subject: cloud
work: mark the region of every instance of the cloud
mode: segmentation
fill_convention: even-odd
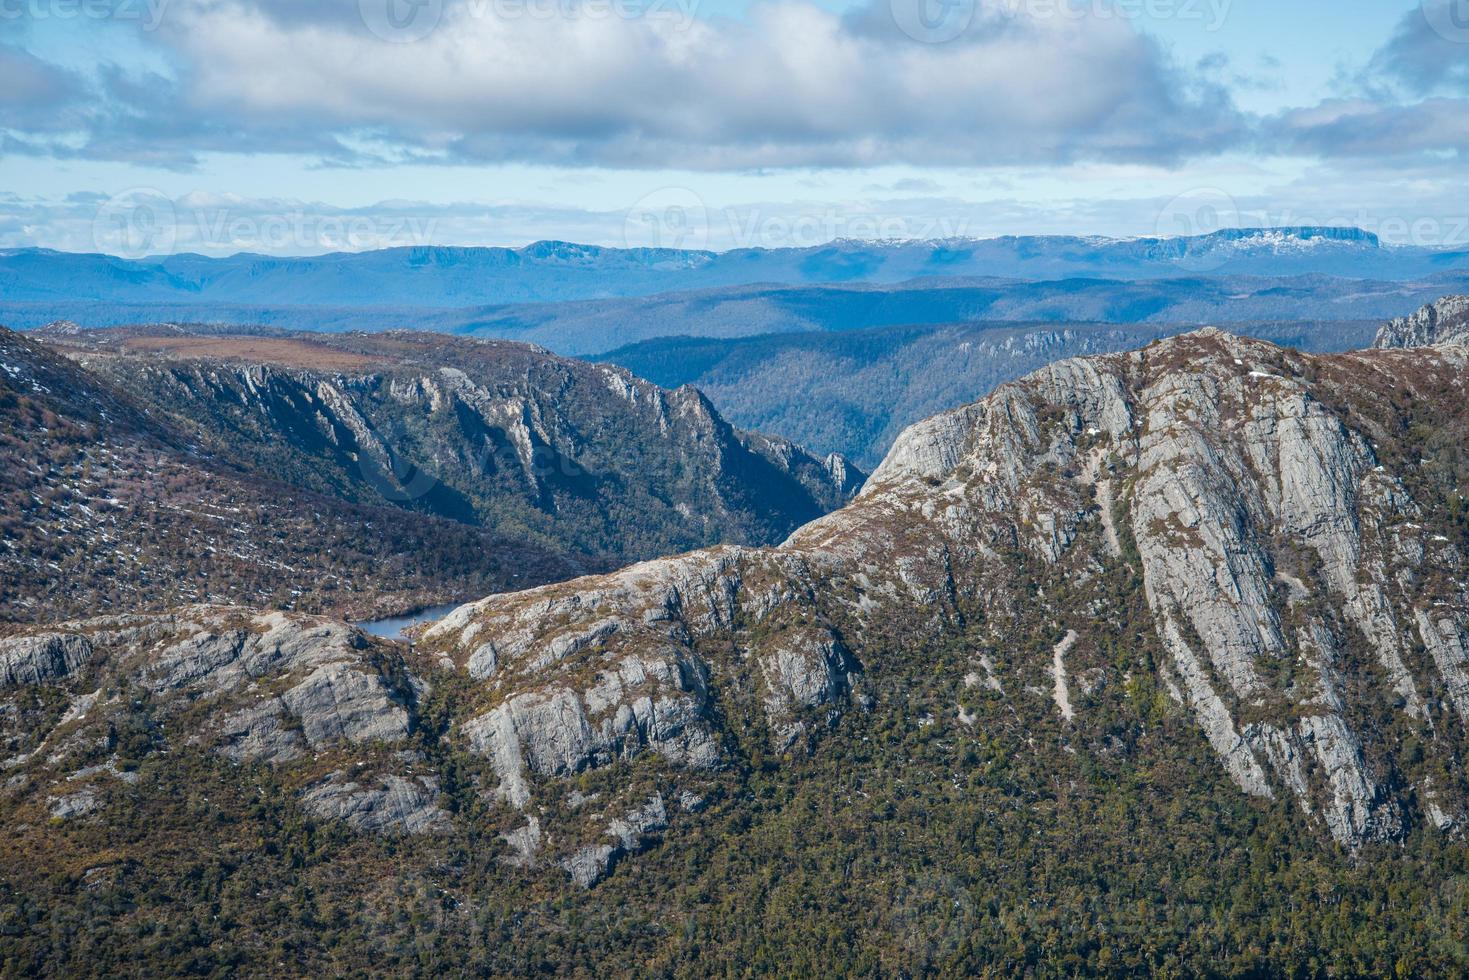
[[[956,37],[925,44],[901,28],[903,0],[881,0],[842,16],[805,0],[759,2],[744,20],[690,18],[689,0],[458,0],[416,8],[435,11],[434,29],[412,43],[386,41],[354,0],[304,4],[274,0],[175,0],[147,41],[164,49],[175,76],[105,69],[96,82],[109,112],[86,125],[79,155],[189,164],[197,153],[218,149],[315,154],[334,164],[435,160],[731,170],[794,167],[845,167],[900,163],[983,166],[1100,160],[1175,163],[1237,143],[1247,127],[1223,86],[1188,73],[1125,19],[1044,15],[988,4],[971,9]]]
[[[1408,157],[1447,153],[1460,154],[1469,148],[1469,99],[1433,98],[1409,104],[1385,103],[1363,98],[1329,100],[1313,107],[1289,111],[1271,120],[1268,130],[1283,150],[1323,157]]]
[[[1448,91],[1469,94],[1469,6],[1461,0],[1424,0],[1422,7],[1416,7],[1402,18],[1390,40],[1375,53],[1363,77],[1363,84],[1369,88],[1378,85],[1396,85],[1416,95],[1428,95]]]
[[[76,252],[100,252],[132,256],[189,252],[224,256],[241,252],[288,255],[426,245],[448,242],[491,245],[522,244],[537,238],[564,237],[590,241],[616,242],[625,224],[626,214],[545,205],[387,200],[355,208],[292,198],[264,198],[196,191],[172,197],[143,187],[112,196],[80,191],[60,199],[16,196],[0,197],[0,248],[43,247]]]
[[[1423,0],[1400,18],[1390,37],[1362,64],[1340,66],[1334,81],[1339,94],[1313,105],[1292,107],[1257,121],[1257,152],[1305,155],[1327,161],[1393,160],[1401,167],[1434,167],[1445,159],[1458,160],[1469,147],[1469,0]]]
[[[1327,159],[1393,159],[1416,164],[1431,163],[1446,156],[1456,159],[1469,149],[1469,20],[1464,16],[1469,7],[1465,0],[1425,0],[1401,17],[1391,37],[1357,70],[1343,70],[1338,79],[1344,94],[1312,106],[1290,109],[1263,122],[1264,145]]]
[[[85,90],[77,76],[44,61],[17,46],[0,43],[0,130],[8,129],[50,134],[81,123],[74,111],[79,105]]]

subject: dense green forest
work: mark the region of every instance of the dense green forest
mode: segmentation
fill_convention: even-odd
[[[1135,323],[1123,325],[1056,321],[1019,324],[980,322],[775,333],[751,337],[662,337],[622,347],[596,358],[620,365],[663,386],[696,385],[735,424],[763,431],[778,432],[818,452],[843,452],[869,471],[876,468],[902,429],[934,414],[979,399],[995,388],[1061,358],[1130,349],[1187,328],[1169,324]],[[1378,325],[1377,321],[1232,323],[1231,330],[1311,352],[1343,351],[1368,346]]]
[[[501,834],[517,819],[481,793],[483,764],[435,736],[464,688],[446,677],[426,713],[420,746],[440,776],[456,828],[449,837],[381,838],[305,817],[294,802],[292,777],[264,769],[246,770],[190,750],[160,754],[150,736],[146,702],[117,733],[124,766],[139,776],[99,818],[13,828],[0,847],[0,957],[6,975],[433,975],[466,976],[1031,975],[1446,976],[1469,967],[1469,849],[1438,834],[1415,832],[1404,845],[1339,850],[1289,801],[1248,801],[1225,777],[1195,728],[1141,688],[1109,699],[1088,743],[1079,745],[1043,705],[982,694],[954,682],[963,657],[958,645],[934,651],[904,674],[886,674],[866,715],[847,717],[807,754],[772,758],[753,737],[718,780],[702,813],[677,815],[668,833],[590,892],[573,884],[556,868],[511,868]],[[675,792],[662,763],[645,757],[580,777],[580,792],[623,784]],[[971,727],[953,721],[956,701],[979,720]]]

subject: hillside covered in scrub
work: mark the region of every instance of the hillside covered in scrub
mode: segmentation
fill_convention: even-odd
[[[1449,330],[1433,346],[1316,357],[1208,329],[1125,353],[1062,362],[907,430],[855,502],[802,528],[778,547],[724,546],[470,603],[405,644],[373,640],[328,621],[209,605],[32,627],[0,642],[8,749],[0,952],[19,970],[61,972],[246,970],[703,975],[734,970],[834,974],[1178,972],[1205,961],[1222,974],[1445,974],[1465,967],[1468,792],[1462,766],[1469,713],[1469,509],[1463,498],[1467,347]]]

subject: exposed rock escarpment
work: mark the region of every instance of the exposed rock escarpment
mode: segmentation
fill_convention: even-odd
[[[161,611],[193,603],[283,606],[361,619],[569,577],[584,567],[515,528],[495,530],[397,506],[373,491],[354,501],[346,487],[321,478],[314,493],[293,482],[290,464],[240,430],[245,400],[258,407],[272,399],[263,366],[244,365],[237,390],[221,382],[204,390],[222,395],[229,408],[196,402],[183,417],[143,398],[143,383],[85,369],[65,353],[93,339],[92,331],[59,335],[67,343],[47,343],[0,328],[0,622],[39,623],[94,616],[104,611]],[[395,473],[381,469],[382,455],[352,461],[352,473],[387,490]],[[210,447],[200,431],[208,417],[235,426],[233,445]],[[324,441],[310,410],[292,436]]]
[[[431,776],[408,777],[389,773],[379,780],[365,784],[339,772],[303,793],[303,802],[308,811],[323,818],[343,821],[358,831],[397,834],[433,833],[445,831],[450,824],[449,815],[438,805],[439,791],[437,780]]]
[[[1231,780],[1248,795],[1292,799],[1344,845],[1398,838],[1412,825],[1458,826],[1468,802],[1430,788],[1434,767],[1449,763],[1463,735],[1469,590],[1459,532],[1449,525],[1451,486],[1416,467],[1419,449],[1402,442],[1404,397],[1425,408],[1418,424],[1454,432],[1462,423],[1464,348],[1313,358],[1208,329],[1127,354],[1064,362],[907,431],[853,505],[805,527],[776,549],[717,549],[465,606],[427,633],[424,644],[486,682],[484,708],[459,726],[455,737],[493,762],[504,800],[528,808],[540,782],[652,751],[691,776],[724,758],[726,700],[753,691],[776,749],[861,706],[862,676],[881,672],[902,646],[978,632],[974,677],[1008,698],[1038,698],[1083,732],[1092,697],[1122,697],[1131,677],[1150,671],[1177,711],[1187,713]],[[1102,583],[1134,574],[1158,656],[1110,665],[1095,652],[1127,597]],[[1428,741],[1426,762],[1400,757],[1392,735],[1359,720],[1385,705],[1395,731]],[[1067,604],[1025,591],[1021,575],[1071,592]]]
[[[90,658],[93,648],[85,636],[63,633],[44,633],[39,635],[25,636],[0,641],[0,687],[39,684],[68,677]]]
[[[131,785],[137,774],[117,769],[117,752],[146,753],[194,747],[240,762],[282,767],[307,762],[309,755],[403,744],[414,729],[418,702],[427,686],[407,668],[401,647],[373,639],[342,623],[283,613],[252,613],[226,607],[194,606],[166,615],[125,615],[61,624],[43,632],[0,640],[0,661],[6,665],[5,686],[0,688],[0,732],[8,756],[2,766],[46,778],[73,768],[53,797],[56,817],[88,814],[103,805],[94,777],[111,775]],[[304,795],[309,809],[366,830],[424,830],[442,826],[444,816],[434,807],[438,789],[432,778],[407,779],[389,774],[375,787],[333,778]],[[63,713],[34,702],[25,688],[48,683],[71,693]],[[130,730],[143,739],[122,746],[119,732]]]
[[[717,542],[774,543],[802,524],[849,501],[864,478],[842,458],[820,459],[786,439],[734,429],[694,387],[665,390],[616,367],[561,358],[532,345],[408,333],[341,336],[268,334],[264,337],[169,334],[142,328],[59,337],[58,348],[163,414],[172,414],[204,445],[223,454],[264,460],[270,469],[301,488],[428,513],[462,523],[521,529],[598,568]]]
[[[666,810],[661,796],[656,795],[645,803],[608,822],[603,836],[611,842],[599,842],[579,849],[561,862],[563,868],[578,885],[589,888],[608,875],[617,861],[627,855],[636,853],[646,847],[652,835],[667,828],[668,823]]]
[[[1422,347],[1469,338],[1469,296],[1449,296],[1427,305],[1410,315],[1389,321],[1379,331],[1374,344],[1379,348],[1403,348]]]

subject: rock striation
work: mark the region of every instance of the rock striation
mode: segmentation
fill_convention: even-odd
[[[2,766],[48,779],[73,768],[53,797],[56,817],[90,814],[104,804],[99,785],[66,788],[68,782],[109,774],[132,786],[137,773],[116,769],[119,730],[147,731],[147,752],[198,748],[237,762],[298,769],[327,752],[357,753],[406,743],[415,728],[419,700],[429,691],[426,683],[408,669],[404,647],[371,638],[346,624],[286,613],[254,613],[229,607],[193,606],[169,614],[112,616],[73,622],[0,640],[0,660],[5,666],[0,692],[0,737],[10,754]],[[305,794],[306,808],[365,830],[417,832],[443,828],[445,817],[436,807],[438,791],[433,778],[405,778],[390,773],[370,787],[334,776]],[[45,683],[70,692],[64,712],[36,715],[29,689]]]

